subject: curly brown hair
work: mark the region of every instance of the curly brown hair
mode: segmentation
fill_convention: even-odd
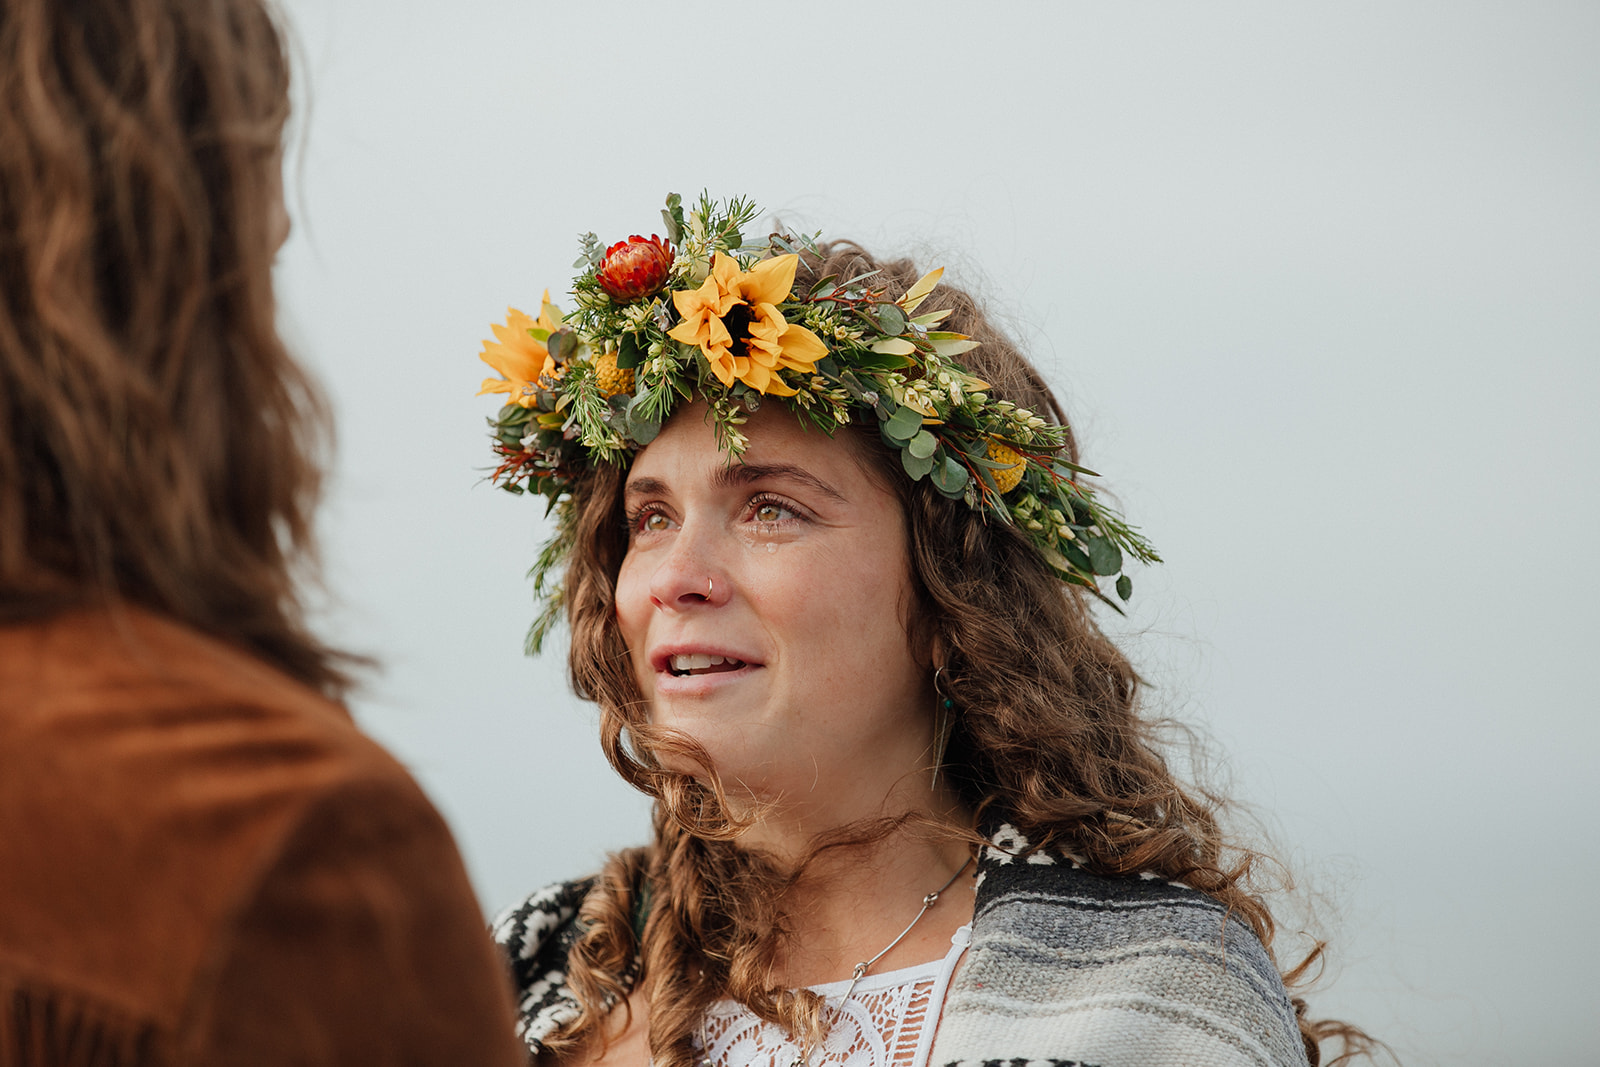
[[[1107,875],[1153,872],[1203,891],[1249,922],[1270,951],[1274,918],[1250,880],[1258,856],[1224,841],[1215,798],[1178,782],[1161,753],[1155,725],[1138,714],[1139,680],[1129,661],[1098,627],[1084,591],[1063,585],[1023,535],[905,476],[874,432],[859,439],[904,507],[915,598],[910,637],[919,651],[937,647],[943,655],[945,688],[958,709],[943,765],[971,811],[999,811],[1032,841],[1066,847]],[[604,1043],[609,1012],[642,980],[650,997],[650,1050],[657,1067],[690,1067],[698,1019],[713,1000],[730,996],[795,1034],[815,1035],[822,1023],[815,996],[772,987],[770,977],[789,928],[780,901],[799,873],[737,846],[738,823],[728,812],[714,774],[690,777],[662,767],[706,758],[681,738],[651,727],[616,618],[614,585],[628,545],[620,500],[625,471],[599,463],[574,488],[576,539],[564,584],[572,639],[568,666],[577,693],[599,703],[603,751],[625,781],[656,797],[653,843],[613,856],[580,911],[585,930],[570,955],[568,975],[582,1011],[546,1044],[557,1055]],[[967,294],[945,285],[923,307],[953,309],[944,327],[982,342],[964,358],[970,371],[992,384],[994,394],[1066,424],[1059,404],[1035,369]],[[849,279],[873,270],[894,297],[920,276],[910,260],[878,261],[851,242],[834,242],[803,262],[798,285],[830,274]],[[1366,1034],[1344,1023],[1308,1019],[1303,999],[1295,999],[1302,1036],[1313,1065],[1329,1041],[1341,1048],[1334,1064],[1374,1046]],[[1283,976],[1291,989],[1304,980],[1323,953],[1321,944]],[[851,843],[895,831],[894,824],[852,828]]]
[[[306,561],[320,472],[315,458],[328,441],[325,405],[277,335],[271,273],[281,212],[281,140],[288,112],[289,68],[282,36],[263,0],[7,0],[0,8],[0,618],[24,618],[91,601],[136,603],[244,647],[305,682],[336,696],[345,686],[344,661],[308,632],[294,578]]]

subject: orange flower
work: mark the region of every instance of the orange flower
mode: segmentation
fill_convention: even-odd
[[[683,321],[669,332],[669,336],[685,344],[698,345],[715,375],[726,387],[740,380],[761,394],[794,395],[796,391],[784,383],[777,372],[786,369],[810,373],[828,351],[821,339],[804,327],[788,324],[775,306],[790,295],[799,258],[792,253],[764,260],[747,272],[739,270],[736,260],[721,253],[714,255],[711,272],[698,290],[673,292],[674,303]]]
[[[674,258],[673,250],[655,234],[648,240],[636,234],[607,248],[601,267],[596,271],[596,279],[605,292],[619,301],[628,302],[652,295],[666,283]]]
[[[507,392],[507,402],[530,408],[536,405],[541,382],[548,389],[561,372],[543,342],[560,326],[559,313],[550,302],[548,290],[544,293],[539,320],[534,320],[516,308],[508,308],[506,326],[491,325],[498,343],[484,340],[481,358],[504,377],[484,379],[478,395]]]

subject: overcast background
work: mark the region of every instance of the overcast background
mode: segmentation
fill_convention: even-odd
[[[453,823],[487,910],[596,866],[605,850],[643,840],[647,810],[598,756],[592,711],[567,692],[560,651],[534,662],[519,652],[531,609],[524,575],[542,532],[538,506],[480,483],[488,459],[479,344],[509,304],[532,310],[546,285],[561,300],[583,230],[609,241],[658,229],[665,193],[747,194],[788,223],[939,265],[998,309],[1065,398],[1094,466],[1168,560],[1139,574],[1125,645],[1152,683],[1151,710],[1181,717],[1209,734],[1224,784],[1258,813],[1314,901],[1336,961],[1314,1010],[1358,1020],[1416,1064],[1595,1063],[1600,706],[1589,657],[1596,642],[1600,328],[1600,4],[1576,3],[737,3],[289,0],[309,106],[289,178],[296,229],[279,262],[284,331],[331,391],[342,439],[322,527],[333,599],[321,623],[330,638],[383,660],[354,710],[418,775]]]

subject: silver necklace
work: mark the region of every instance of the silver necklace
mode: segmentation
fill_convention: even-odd
[[[908,925],[887,945],[870,959],[855,964],[850,982],[841,998],[841,1002],[848,1001],[859,983],[873,966],[906,938],[939,899],[971,864],[971,859],[967,859],[940,889],[923,896],[920,909]],[[808,1040],[801,1048],[795,1059],[790,1062],[789,1067],[807,1067],[814,1049],[814,1041]],[[705,1037],[702,1020],[701,1038],[702,1052],[701,1067],[713,1067]]]

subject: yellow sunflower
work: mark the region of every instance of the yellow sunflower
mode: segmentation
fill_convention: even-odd
[[[478,395],[507,392],[507,402],[530,408],[536,405],[541,379],[545,379],[547,389],[561,373],[543,341],[560,326],[560,318],[546,291],[542,300],[540,317],[536,321],[515,308],[508,308],[506,325],[491,325],[498,342],[484,341],[480,357],[504,377],[484,379]]]
[[[793,395],[797,392],[782,381],[777,372],[786,369],[812,373],[816,362],[828,354],[824,342],[808,329],[787,323],[776,306],[791,294],[799,256],[788,254],[764,260],[748,271],[741,271],[733,257],[715,254],[710,274],[697,290],[673,292],[674,303],[682,320],[668,335],[680,342],[700,347],[714,375],[727,387],[739,380],[762,394]]]

